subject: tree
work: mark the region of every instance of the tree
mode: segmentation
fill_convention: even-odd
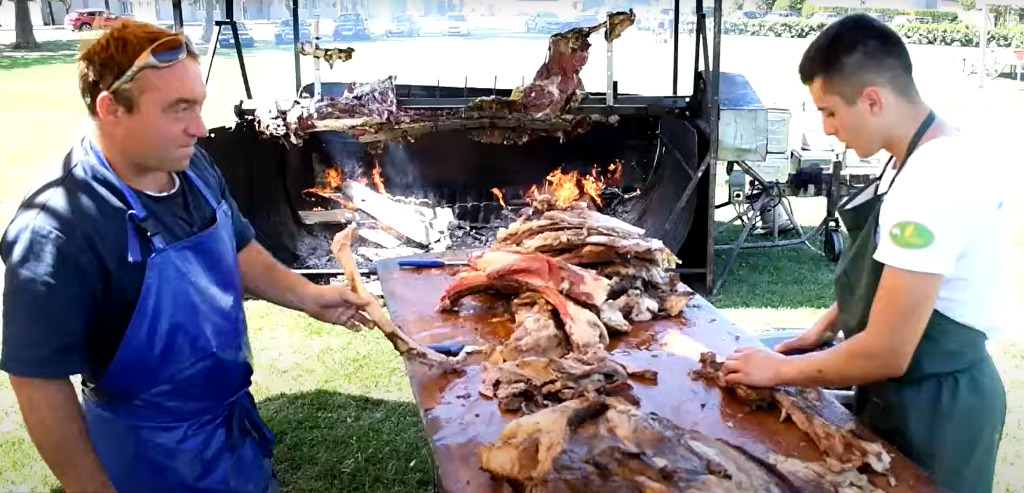
[[[961,9],[965,11],[973,11],[976,7],[976,0],[958,0],[958,4]]]
[[[205,15],[203,29],[200,39],[202,43],[209,43],[213,34],[214,20],[214,11],[218,9],[223,13],[226,9],[225,0],[191,0],[190,3],[195,6],[203,5]]]
[[[15,42],[12,47],[15,49],[34,49],[38,47],[38,43],[34,36],[29,0],[15,0]]]
[[[772,10],[779,11],[789,11],[799,13],[803,10],[804,0],[776,0],[773,6]]]
[[[755,0],[754,3],[756,10],[761,11],[767,11],[772,10],[773,5],[775,2],[775,0]]]

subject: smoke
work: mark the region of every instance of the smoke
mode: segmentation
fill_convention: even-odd
[[[397,194],[410,197],[423,198],[434,200],[433,194],[423,185],[422,164],[417,162],[411,157],[404,143],[390,142],[385,145],[381,156],[380,163],[386,186]]]
[[[340,132],[314,132],[306,142],[315,142],[319,144],[311,146],[321,163],[325,166],[336,166],[343,172],[345,179],[355,179],[361,177],[369,178],[372,168],[366,169],[365,165],[366,153],[365,147],[348,134]],[[318,177],[323,173],[323,169],[314,170]]]

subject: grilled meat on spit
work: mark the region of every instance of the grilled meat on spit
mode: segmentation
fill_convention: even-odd
[[[323,59],[332,70],[335,62],[339,60],[343,62],[351,60],[355,50],[351,47],[345,48],[328,48],[316,47],[312,41],[301,41],[296,49],[300,55]]]
[[[799,429],[806,432],[827,458],[829,468],[836,470],[852,467],[857,468],[863,465],[868,465],[877,472],[883,473],[888,471],[891,458],[880,444],[866,441],[854,436],[851,431],[831,423],[817,411],[821,408],[820,396],[817,391],[797,387],[757,388],[739,384],[727,384],[721,371],[722,363],[718,362],[714,352],[703,352],[699,359],[700,368],[691,372],[691,377],[696,380],[703,380],[723,388],[729,388],[742,400],[757,408],[769,408],[776,405],[781,410],[783,419],[790,417]]]
[[[403,140],[422,133],[444,130],[466,130],[475,139],[491,143],[520,144],[537,135],[567,136],[588,131],[591,120],[616,124],[617,116],[583,115],[565,115],[566,111],[581,100],[583,93],[579,73],[588,59],[589,35],[603,28],[610,30],[606,37],[616,38],[630,25],[635,17],[631,11],[610,15],[609,20],[592,27],[577,28],[550,36],[547,57],[530,83],[515,90],[511,98],[497,97],[480,98],[457,110],[417,110],[397,108],[392,102],[396,100],[392,77],[367,84],[377,98],[360,98],[347,94],[339,98],[325,98],[312,108],[303,108],[300,112],[276,110],[258,113],[258,127],[274,136],[288,137],[295,143],[306,133],[314,131],[343,131],[351,134],[360,141]],[[311,42],[301,42],[298,48],[300,53],[323,58],[333,67],[334,60],[351,60],[353,49],[314,49]]]

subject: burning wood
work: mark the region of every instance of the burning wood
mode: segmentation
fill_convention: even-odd
[[[448,226],[455,219],[451,209],[443,208],[429,208],[404,204],[394,201],[388,196],[372,190],[367,186],[351,180],[346,180],[342,186],[345,196],[349,198],[355,207],[376,219],[381,226],[386,226],[419,245],[426,247],[444,239]]]
[[[397,351],[402,355],[421,364],[447,372],[458,368],[460,362],[456,359],[447,357],[433,350],[421,345],[409,337],[390,320],[377,303],[370,303],[366,310],[370,318],[383,333]],[[352,256],[351,245],[355,231],[355,227],[351,226],[335,236],[332,245],[332,251],[345,273],[350,287],[354,293],[367,297],[372,297],[362,285],[358,268]]]
[[[782,411],[782,419],[791,418],[798,428],[807,433],[827,458],[827,466],[834,471],[859,468],[863,465],[868,465],[877,472],[884,473],[888,471],[891,458],[880,444],[866,441],[854,436],[851,431],[831,423],[817,411],[821,406],[820,398],[814,390],[791,387],[769,388],[755,388],[744,385],[726,383],[721,371],[722,363],[718,362],[714,352],[705,352],[699,358],[700,368],[691,372],[691,379],[707,381],[719,387],[731,389],[742,400],[757,408],[766,408],[776,406]]]

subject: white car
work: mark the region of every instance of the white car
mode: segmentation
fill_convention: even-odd
[[[446,16],[447,27],[445,33],[447,35],[461,35],[465,36],[470,34],[469,23],[464,14],[460,13],[451,13]]]

